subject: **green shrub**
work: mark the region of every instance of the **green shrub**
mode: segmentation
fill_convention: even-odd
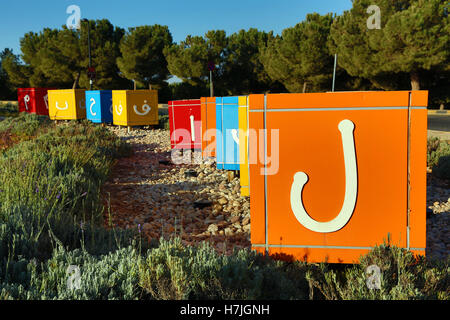
[[[206,243],[198,247],[182,245],[179,239],[161,240],[158,248],[151,249],[142,254],[137,250],[136,242],[130,246],[112,251],[103,255],[89,254],[86,250],[76,249],[68,251],[58,245],[49,259],[42,263],[20,257],[0,266],[3,276],[0,282],[0,299],[175,299],[306,299],[308,292],[308,286],[304,276],[303,265],[277,261],[246,250],[241,250],[229,257],[219,254]],[[67,272],[70,265],[79,268],[80,281],[75,289],[68,287],[68,283],[73,277]]]
[[[433,175],[440,178],[450,180],[450,153],[449,155],[441,156],[438,161],[437,165],[432,169]]]
[[[450,145],[447,141],[443,141],[436,137],[433,137],[428,139],[427,148],[427,164],[430,168],[438,164],[439,158],[443,156],[450,155]]]
[[[58,245],[62,246],[65,250],[72,250],[78,248],[82,248],[87,252],[94,255],[101,255],[118,249],[118,248],[130,245],[131,241],[139,239],[136,230],[130,229],[126,230],[118,229],[107,229],[102,226],[97,226],[93,222],[85,223],[68,215],[63,215],[43,218],[30,212],[26,208],[16,209],[16,210],[9,215],[6,221],[0,222],[0,257],[6,257],[9,259],[16,259],[20,257],[42,261],[49,259],[53,251]],[[147,242],[144,242],[143,249],[148,248]],[[0,273],[0,279],[5,276]]]
[[[84,246],[88,252],[95,254],[108,252],[123,244],[123,239],[130,240],[135,236],[129,231],[108,231],[102,227],[104,210],[100,196],[100,188],[108,175],[114,159],[129,153],[130,148],[116,136],[106,129],[88,122],[72,122],[65,126],[56,127],[36,116],[27,114],[12,120],[4,127],[19,132],[19,128],[29,125],[34,128],[26,134],[37,134],[37,138],[21,142],[3,152],[0,157],[0,260],[4,257],[14,258],[20,256],[42,260],[49,259],[57,241],[69,250]]]
[[[155,299],[305,299],[308,294],[308,284],[305,280],[303,267],[299,264],[290,264],[272,259],[244,249],[234,252],[232,256],[220,255],[206,242],[198,246],[184,246],[178,237],[169,241],[161,241],[158,248],[148,251],[146,259],[142,259],[139,267],[140,279],[140,285]]]
[[[107,177],[114,159],[124,155],[128,155],[131,149],[117,137],[106,129],[87,122],[71,122],[66,126],[56,127],[45,119],[34,115],[24,114],[15,119],[9,119],[0,124],[0,130],[6,130],[29,137],[4,151],[0,159],[0,299],[59,299],[70,298],[87,299],[132,298],[137,296],[131,295],[130,287],[124,282],[117,287],[115,281],[112,286],[110,280],[127,281],[123,276],[113,272],[115,267],[122,268],[121,263],[127,263],[122,257],[121,248],[129,246],[139,236],[136,230],[108,230],[103,227],[103,207],[100,200],[100,187]],[[86,274],[89,285],[79,292],[69,292],[63,283],[68,276],[62,273],[68,269],[66,265],[77,259],[91,268]],[[128,264],[136,265],[136,260],[127,252]],[[144,242],[140,247],[145,250],[150,247]],[[106,267],[99,271],[102,265]]]
[[[169,116],[167,115],[159,115],[159,121],[158,128],[163,129],[169,130],[170,129]]]
[[[445,179],[450,179],[450,143],[447,141],[443,141],[436,137],[428,139],[428,147],[427,160],[428,166],[432,168],[433,175],[440,178]]]
[[[422,257],[418,257],[405,249],[383,245],[376,247],[366,255],[361,257],[360,263],[340,270],[333,270],[331,265],[322,264],[309,270],[306,276],[312,287],[318,290],[326,300],[364,300],[368,299],[387,300],[432,299],[443,299],[448,300],[450,296],[448,290],[450,283],[448,263],[443,263],[427,261]],[[373,288],[371,290],[367,284],[368,277],[367,268],[372,265],[380,267],[380,289]]]
[[[92,300],[96,299],[113,300],[123,299],[130,300],[142,298],[145,293],[138,285],[139,277],[137,268],[140,257],[139,253],[130,246],[109,253],[102,256],[91,255],[85,251],[78,249],[71,251],[66,251],[59,247],[53,253],[52,257],[44,263],[39,264],[32,262],[27,263],[23,260],[18,261],[13,264],[16,271],[16,281],[20,278],[21,282],[0,283],[0,299],[42,300],[51,299]],[[79,283],[74,278],[77,274],[71,274],[69,266],[76,266],[79,271]]]
[[[18,110],[18,106],[17,104],[9,103],[0,103],[0,116],[3,117],[13,117],[17,116],[19,112]]]
[[[30,137],[36,135],[38,132],[38,130],[42,130],[46,131],[52,124],[48,117],[39,115],[22,112],[18,117],[11,117],[7,118],[0,122],[0,132],[3,132],[9,130],[12,134],[24,137]]]
[[[18,205],[28,207],[31,212],[45,216],[59,214],[74,216],[84,220],[93,218],[99,221],[102,217],[103,206],[99,200],[101,185],[107,178],[114,159],[129,153],[129,147],[124,146],[123,142],[106,129],[86,122],[80,124],[75,122],[66,127],[62,126],[50,129],[33,140],[25,141],[5,151],[0,157],[0,218]]]

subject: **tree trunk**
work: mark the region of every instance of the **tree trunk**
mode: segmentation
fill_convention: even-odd
[[[74,82],[73,85],[72,89],[76,89],[76,88],[78,85],[79,80],[81,72],[78,72],[78,73]]]
[[[306,93],[307,83],[308,82],[304,82],[303,87],[303,91],[301,92]]]
[[[411,79],[411,89],[414,90],[420,90],[419,74],[418,73],[414,71],[413,73],[412,71],[410,75]]]
[[[149,84],[149,90],[152,90],[152,86],[153,85]]]
[[[133,90],[136,90],[136,82],[137,81],[133,80],[133,84],[134,88]]]

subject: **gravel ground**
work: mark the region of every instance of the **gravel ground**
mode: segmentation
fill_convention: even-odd
[[[121,158],[114,167],[112,175],[104,187],[103,194],[110,195],[106,197],[105,202],[109,207],[110,218],[115,226],[127,228],[140,228],[145,236],[158,239],[162,236],[166,238],[178,234],[186,244],[191,244],[204,240],[210,241],[219,252],[231,253],[234,247],[250,247],[250,206],[248,198],[240,197],[240,186],[238,177],[229,177],[228,172],[216,169],[215,164],[198,164],[167,165],[159,163],[159,160],[171,160],[169,130],[147,130],[135,129],[128,134],[126,128],[108,127],[120,137],[130,142],[134,148],[134,154],[129,158]],[[196,200],[211,200],[211,206],[200,209],[193,206]],[[186,177],[185,172],[194,169],[198,177]]]
[[[430,170],[428,170],[427,193],[427,241],[426,256],[439,259],[448,259],[450,250],[450,215],[450,189],[447,183],[431,176]]]
[[[168,165],[160,164],[159,160],[171,160],[169,130],[155,130],[135,129],[129,133],[123,128],[112,126],[108,128],[122,138],[132,144],[135,152],[130,158],[123,158],[118,161],[109,180],[104,187],[104,194],[111,194],[104,202],[109,206],[110,219],[115,226],[126,228],[141,228],[143,234],[149,238],[169,237],[175,235],[181,236],[185,244],[192,244],[204,240],[210,241],[219,252],[231,253],[234,247],[250,247],[250,207],[249,198],[241,197],[238,177],[230,177],[228,172],[216,169],[215,163]],[[450,250],[449,231],[450,191],[449,186],[444,182],[434,178],[428,173],[427,202],[427,242],[426,255],[433,258],[446,259]],[[201,209],[194,208],[195,200],[211,200],[212,206]],[[197,177],[186,177],[185,172],[191,169],[195,170]]]

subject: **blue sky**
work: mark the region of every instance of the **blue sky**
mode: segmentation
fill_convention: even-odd
[[[182,40],[188,35],[203,35],[206,31],[214,29],[221,29],[230,34],[243,29],[255,28],[266,31],[274,31],[277,35],[285,28],[290,27],[303,20],[307,13],[317,12],[323,14],[330,12],[339,14],[351,8],[351,0],[224,0],[220,1],[210,0],[157,0],[41,0],[0,0],[0,51],[7,47],[12,48],[16,54],[20,52],[20,38],[28,31],[40,32],[44,27],[60,28],[66,21],[69,16],[66,12],[68,6],[74,4],[79,6],[81,10],[81,18],[96,19],[106,18],[114,25],[125,28],[142,25],[160,24],[168,26],[176,43]]]

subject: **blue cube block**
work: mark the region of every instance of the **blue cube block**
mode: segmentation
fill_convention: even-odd
[[[216,139],[217,145],[216,143],[217,169],[234,170],[240,170],[239,157],[239,109],[239,99],[236,95],[232,97],[217,97],[216,100]]]
[[[87,119],[95,123],[113,123],[112,104],[112,90],[95,90],[93,91],[86,91],[86,115]]]

